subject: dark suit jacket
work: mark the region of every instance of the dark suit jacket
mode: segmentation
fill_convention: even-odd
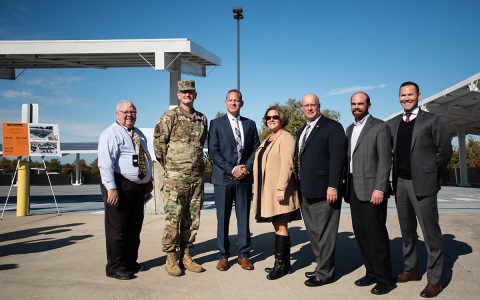
[[[389,179],[392,161],[392,150],[390,129],[386,123],[370,115],[366,121],[355,146],[354,149],[351,149],[351,140],[354,124],[350,125],[346,131],[348,142],[348,163],[346,167],[348,169],[348,173],[352,173],[350,169],[350,160],[352,156],[353,178],[356,197],[361,201],[365,201],[369,202],[373,191],[378,190],[384,192],[384,196],[388,197],[391,191],[390,186]]]
[[[212,161],[213,165],[212,176],[212,184],[226,185],[234,182],[230,177],[233,169],[237,164],[237,152],[234,135],[227,114],[223,116],[215,119],[210,122],[210,128],[208,140],[208,149],[209,157]],[[258,134],[255,122],[247,118],[240,117],[244,135],[244,147],[240,163],[245,165],[250,174],[243,179],[242,182],[249,183],[253,183],[252,171],[255,152],[260,143]]]
[[[317,122],[314,128],[312,128],[304,147],[302,153],[298,153],[299,143],[301,134],[304,128],[298,130],[296,134],[295,163],[298,164],[298,157],[300,157],[300,179],[297,177],[300,196],[307,198],[326,198],[326,191],[329,186],[340,190],[344,166],[346,159],[346,138],[343,128],[340,123],[322,116]],[[296,169],[298,172],[298,167],[296,164]]]
[[[415,122],[412,137],[410,154],[411,166],[411,173],[414,190],[417,196],[421,197],[434,195],[440,190],[439,180],[440,176],[445,170],[452,154],[452,149],[450,137],[447,128],[437,115],[419,109]],[[397,162],[398,158],[397,147],[397,133],[403,115],[399,115],[388,122],[392,133],[394,142],[393,149],[394,156],[393,165],[393,187],[395,193],[398,179],[397,172]]]

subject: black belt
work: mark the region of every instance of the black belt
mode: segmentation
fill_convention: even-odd
[[[139,187],[146,185],[146,183],[136,183],[126,178],[122,175],[120,173],[114,172],[114,179],[120,181],[126,181],[131,184],[133,184]]]

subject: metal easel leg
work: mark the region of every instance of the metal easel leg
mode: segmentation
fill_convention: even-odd
[[[6,200],[3,208],[2,213],[0,217],[0,220],[3,219],[4,212],[6,208],[11,191],[12,188],[14,183],[15,179],[19,166],[21,158],[22,157],[18,157],[17,165],[12,180]]]
[[[44,156],[41,156],[42,160],[45,170],[45,172],[47,176],[52,193],[52,195],[54,199],[57,211],[57,215],[61,215],[60,214],[58,206],[55,195],[54,194],[53,188],[49,176],[45,161],[44,160]]]

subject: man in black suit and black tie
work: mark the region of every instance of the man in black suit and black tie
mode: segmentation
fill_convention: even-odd
[[[446,127],[437,115],[419,109],[418,102],[421,95],[417,84],[413,82],[406,82],[401,84],[399,94],[400,102],[405,112],[388,122],[394,139],[393,151],[394,155],[393,164],[393,186],[396,199],[397,209],[403,242],[404,270],[397,278],[397,282],[401,283],[421,280],[421,274],[418,268],[418,251],[417,218],[423,233],[428,255],[427,264],[427,276],[428,284],[419,295],[427,298],[436,297],[442,290],[441,280],[444,258],[437,203],[437,194],[440,188],[439,180],[441,175],[445,170],[452,154],[452,148],[449,133]]]
[[[228,267],[228,259],[230,254],[229,223],[233,203],[235,203],[235,210],[237,221],[238,237],[237,262],[244,270],[254,270],[253,264],[249,260],[251,244],[249,225],[249,215],[251,203],[253,178],[252,171],[255,152],[259,145],[259,138],[255,122],[247,118],[240,116],[240,111],[243,104],[242,94],[238,90],[232,89],[227,92],[225,103],[228,113],[211,121],[208,142],[208,150],[209,156],[213,163],[212,180],[214,187],[214,196],[217,215],[217,246],[219,250],[219,260],[216,267],[219,271],[226,271]]]
[[[297,139],[295,153],[298,185],[301,198],[301,209],[305,224],[317,265],[315,271],[304,273],[307,278],[305,285],[311,287],[319,286],[333,282],[334,278],[334,262],[336,237],[339,224],[341,204],[341,197],[339,193],[344,165],[346,160],[346,138],[343,128],[340,123],[320,115],[320,102],[317,96],[313,94],[306,94],[302,100],[302,109],[308,124],[296,133]]]
[[[355,119],[354,123],[347,128],[346,133],[348,141],[348,169],[350,197],[345,201],[350,202],[351,210],[352,224],[356,240],[359,246],[366,272],[365,276],[355,281],[355,285],[362,287],[376,284],[371,290],[372,294],[380,295],[389,293],[395,287],[391,274],[391,261],[388,231],[386,227],[387,209],[387,203],[391,190],[389,180],[392,159],[391,136],[389,128],[387,124],[369,114],[369,109],[371,105],[369,95],[363,92],[357,92],[351,96],[351,110]]]

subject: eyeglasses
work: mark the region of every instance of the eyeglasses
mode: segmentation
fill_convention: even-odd
[[[120,111],[121,113],[125,115],[130,115],[128,114],[135,116],[136,116],[137,112],[135,111]]]
[[[195,90],[185,90],[183,91],[179,91],[179,93],[183,94],[187,94],[187,93],[192,95],[195,94]]]
[[[280,118],[280,116],[278,115],[275,115],[271,116],[266,116],[265,118],[267,121],[272,119],[275,120],[279,120]]]

